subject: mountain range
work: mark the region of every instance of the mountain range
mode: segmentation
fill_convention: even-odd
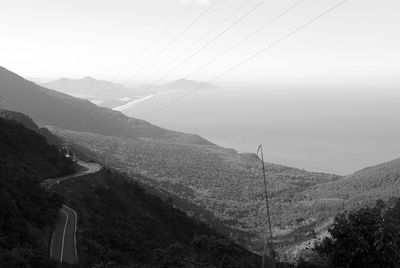
[[[27,114],[40,124],[53,126],[52,131],[100,155],[108,155],[111,164],[131,174],[145,174],[149,185],[171,193],[202,208],[199,214],[201,218],[207,211],[231,227],[249,234],[251,238],[263,235],[265,219],[262,185],[259,160],[256,156],[239,154],[235,151],[219,147],[199,136],[164,129],[153,125],[143,120],[132,118],[106,107],[100,107],[89,101],[78,98],[40,86],[0,67],[0,94],[2,107]],[[267,163],[267,187],[272,190],[271,203],[275,234],[296,241],[293,237],[306,240],[306,236],[299,236],[299,232],[309,231],[316,228],[341,210],[374,204],[377,199],[389,199],[400,195],[400,158],[392,161],[363,169],[347,176],[340,176],[311,172]],[[182,80],[183,86],[191,81]],[[164,85],[164,90],[172,86]],[[249,244],[255,244],[253,239]],[[261,243],[253,248],[259,248]],[[95,79],[85,78],[90,81]]]
[[[204,145],[213,145],[212,143],[195,134],[188,134],[161,128],[153,125],[145,121],[125,116],[120,112],[96,105],[87,100],[81,99],[40,86],[0,66],[0,94],[3,108],[23,113],[29,116],[42,125],[46,125],[83,132],[90,132],[119,137],[139,139],[148,139],[176,143],[184,143]]]
[[[93,103],[104,107],[113,108],[117,106],[122,105],[129,101],[133,98],[131,93],[134,89],[123,86],[123,85],[106,81],[97,80],[91,77],[85,77],[81,79],[76,79],[60,78],[60,79],[45,83],[39,83],[44,87],[79,98],[86,99]]]
[[[45,87],[76,97],[88,100],[97,105],[121,111],[131,106],[137,102],[152,97],[170,92],[179,91],[187,91],[200,89],[203,90],[210,90],[218,88],[210,84],[183,79],[178,80],[162,85],[142,85],[134,87],[128,87],[122,84],[101,80],[97,80],[91,77],[85,77],[81,79],[75,79],[61,78],[57,80],[40,84]]]

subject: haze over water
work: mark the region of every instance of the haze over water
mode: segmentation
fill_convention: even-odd
[[[241,152],[255,152],[259,143],[264,144],[266,161],[301,168],[312,171],[321,171],[344,175],[365,167],[400,157],[398,152],[400,147],[400,126],[397,121],[400,111],[400,92],[384,86],[371,88],[353,87],[351,89],[341,86],[323,89],[314,85],[305,90],[290,86],[286,87],[232,88],[223,88],[215,90],[201,90],[144,119],[166,128],[198,134],[221,146],[233,148]],[[162,95],[124,113],[140,118],[185,92],[176,92]]]

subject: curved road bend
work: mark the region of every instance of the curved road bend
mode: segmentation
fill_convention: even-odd
[[[50,190],[54,185],[63,181],[66,180],[90,174],[95,173],[101,170],[103,168],[99,165],[94,163],[86,162],[79,160],[78,161],[78,165],[79,165],[85,168],[85,170],[80,171],[76,173],[66,176],[58,178],[45,180],[41,183],[42,187],[47,188],[45,189]]]
[[[66,262],[72,264],[77,263],[76,235],[77,223],[77,215],[76,211],[69,207],[64,204],[60,211],[60,217],[55,230],[52,235],[50,246],[50,257],[57,260],[61,262]],[[46,180],[42,182],[42,186],[49,190],[55,185],[65,180],[71,179],[86,175],[95,173],[101,170],[103,168],[100,165],[88,162],[78,161],[79,165],[86,169],[71,175],[54,179]]]

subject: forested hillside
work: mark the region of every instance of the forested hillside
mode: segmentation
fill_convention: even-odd
[[[0,118],[0,242],[0,267],[55,267],[57,263],[48,259],[48,246],[51,233],[57,218],[59,208],[65,202],[77,210],[79,217],[78,241],[79,267],[89,267],[93,265],[100,267],[114,267],[144,265],[148,267],[223,267],[258,267],[260,258],[216,232],[206,225],[178,210],[158,197],[148,194],[136,183],[126,176],[109,170],[88,176],[81,180],[70,180],[57,185],[53,188],[57,193],[51,195],[38,185],[41,180],[52,177],[60,176],[72,171],[72,165],[55,146],[48,145],[45,138],[34,131],[25,127],[15,120],[4,119]],[[8,112],[6,117],[15,119],[26,124],[31,128],[37,130],[37,126],[27,117],[21,114]]]
[[[400,199],[395,198],[388,202],[377,200],[375,206],[365,207],[355,210],[348,211],[338,214],[335,218],[333,224],[328,230],[330,236],[325,237],[322,241],[316,241],[313,247],[305,248],[301,253],[299,259],[298,268],[341,268],[345,267],[358,268],[368,267],[381,268],[396,268],[400,267]]]
[[[400,159],[396,159],[391,161],[374,166],[366,168],[344,177],[334,182],[324,183],[311,188],[305,193],[307,198],[315,200],[323,198],[328,199],[335,200],[348,208],[357,208],[366,205],[373,205],[376,199],[388,200],[392,197],[400,197]]]
[[[60,196],[50,194],[40,187],[39,183],[42,179],[63,175],[72,171],[72,163],[62,155],[56,147],[48,145],[44,137],[15,121],[0,118],[0,267],[53,267],[54,263],[48,260],[48,245],[52,226],[56,221],[59,208],[63,204]]]
[[[56,185],[53,189],[63,195],[67,204],[75,208],[79,215],[78,245],[79,265],[83,267],[126,267],[170,267],[259,267],[260,257],[235,244],[227,238],[217,233],[206,225],[176,209],[171,205],[157,197],[146,192],[135,181],[136,179],[114,171],[106,170],[81,180],[73,180],[65,181],[62,186]]]
[[[38,127],[32,119],[26,115],[22,113],[17,112],[3,109],[0,108],[0,117],[7,119],[16,121],[20,123],[27,128],[36,132],[46,138],[47,143],[51,144],[49,145],[54,145],[60,148],[62,143],[61,139],[43,127],[42,128]]]
[[[181,208],[209,223],[216,218],[229,228],[229,232],[233,229],[239,231],[237,241],[244,245],[250,245],[255,250],[262,250],[264,238],[266,215],[264,199],[261,163],[255,154],[239,154],[235,150],[217,147],[159,143],[109,137],[88,133],[81,133],[69,131],[57,131],[57,134],[88,148],[111,165],[125,171],[130,174],[143,174],[146,178],[142,182],[156,188],[160,188],[190,203],[197,205],[196,211],[186,205]],[[266,163],[268,189],[270,190],[273,230],[276,237],[285,237],[299,228],[303,230],[305,226],[309,226],[305,233],[307,233],[319,223],[326,220],[326,213],[315,208],[319,203],[311,207],[302,200],[302,193],[311,187],[326,182],[335,181],[341,177],[329,174],[317,173],[279,165]],[[334,215],[338,211],[334,211],[329,216]],[[293,243],[291,235],[289,242]]]

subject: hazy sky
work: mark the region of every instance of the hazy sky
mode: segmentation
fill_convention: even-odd
[[[102,79],[111,79],[156,38],[193,0],[57,0],[2,0],[0,6],[0,65],[25,76],[47,78],[91,76]],[[368,83],[383,81],[400,85],[400,18],[399,14],[400,4],[399,0],[348,0],[345,4],[307,28],[279,45],[220,79],[215,83],[263,83],[287,79],[337,82],[349,79],[356,83],[360,81]],[[295,9],[219,60],[193,76],[187,75],[296,2],[295,0],[269,0],[202,52],[169,75],[159,83],[179,78],[210,80],[231,66],[278,39],[341,0],[305,0]],[[143,81],[213,28],[223,19],[248,0],[219,0],[213,8],[146,68],[135,77],[137,82]],[[196,17],[213,4],[215,0],[197,0],[183,17],[152,47],[121,76],[121,81],[135,73],[189,25]],[[182,60],[222,31],[262,0],[250,0],[246,6],[176,62]],[[153,77],[157,79],[172,68],[174,64]]]

